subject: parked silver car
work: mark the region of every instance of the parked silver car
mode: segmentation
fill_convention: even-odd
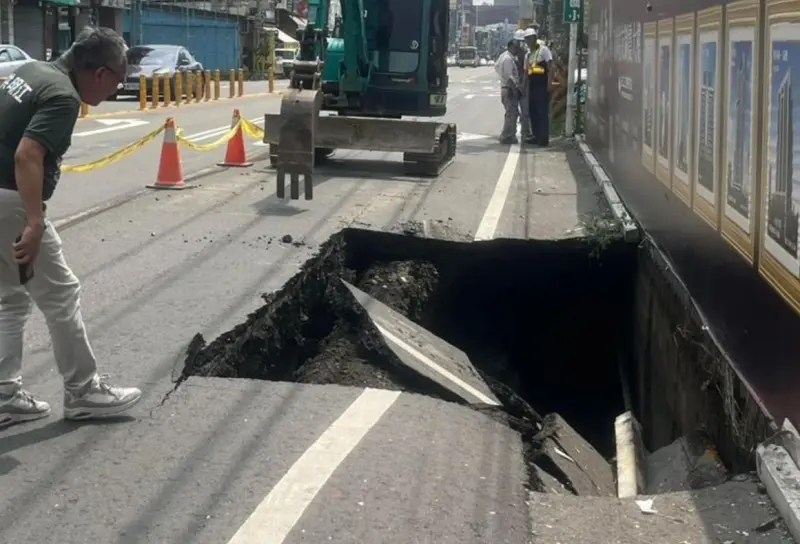
[[[12,74],[19,66],[35,60],[20,48],[13,45],[4,44],[0,44],[0,78],[5,78]]]

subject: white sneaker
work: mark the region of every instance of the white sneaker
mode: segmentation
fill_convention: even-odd
[[[0,396],[0,427],[6,426],[16,423],[40,419],[49,416],[51,412],[50,404],[37,400],[32,394],[25,390],[18,390],[14,395],[6,397]]]
[[[142,392],[137,388],[125,388],[112,386],[107,383],[108,375],[96,375],[83,391],[77,392],[66,390],[64,398],[64,418],[75,420],[118,415],[126,411],[136,404],[141,398]]]

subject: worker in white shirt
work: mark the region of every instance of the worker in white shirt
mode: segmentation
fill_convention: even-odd
[[[550,94],[553,87],[553,80],[552,53],[542,40],[538,40],[537,30],[530,28],[525,30],[525,39],[530,51],[527,55],[526,63],[528,99],[531,127],[534,139],[530,142],[545,147],[549,145],[549,116]]]
[[[495,64],[495,69],[500,80],[501,88],[501,100],[505,111],[503,127],[500,136],[500,142],[504,144],[511,144],[518,143],[516,136],[517,120],[519,116],[519,106],[521,95],[519,72],[517,64],[517,57],[519,46],[515,40],[510,40],[507,45],[507,50],[502,53]]]
[[[517,54],[517,63],[520,80],[520,87],[522,94],[520,101],[520,117],[521,137],[523,141],[529,141],[533,138],[530,126],[530,122],[527,85],[527,73],[525,65],[528,49],[525,41],[524,30],[519,29],[513,33],[513,39],[517,42],[519,46]]]

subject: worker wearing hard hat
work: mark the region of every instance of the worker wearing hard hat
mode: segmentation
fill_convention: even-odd
[[[524,30],[518,28],[513,35],[513,39],[518,42],[519,46],[517,53],[517,63],[520,81],[520,87],[522,94],[519,103],[520,116],[521,136],[523,140],[528,141],[532,139],[531,125],[530,124],[528,92],[527,73],[525,66],[525,61],[528,51],[525,41]]]
[[[530,142],[546,147],[549,143],[549,114],[550,92],[553,82],[552,53],[542,40],[539,40],[537,31],[531,27],[524,31],[524,37],[529,49],[525,62],[525,69],[527,80],[528,105],[533,138]]]

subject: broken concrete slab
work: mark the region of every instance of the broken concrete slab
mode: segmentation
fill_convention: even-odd
[[[653,494],[698,489],[723,483],[728,477],[727,471],[711,442],[703,433],[698,432],[681,437],[669,445],[655,451],[648,456],[646,461],[647,469],[645,494]]]
[[[476,405],[501,406],[500,402],[477,371],[463,351],[448,343],[348,282],[341,280],[364,310],[385,340],[387,345],[402,363],[471,404]]]
[[[794,542],[780,516],[768,497],[763,494],[758,480],[751,475],[742,475],[720,486],[655,496],[651,507],[656,513],[645,514],[634,499],[621,499],[605,497],[582,497],[535,493],[530,494],[529,503],[534,543],[557,543],[650,544],[675,544],[684,542],[694,544],[717,544],[722,543],[777,544]]]
[[[539,468],[549,473],[565,485],[567,489],[578,495],[617,497],[613,468],[609,462],[558,414],[550,414],[544,418],[543,432],[551,435],[543,443],[542,457],[538,458],[535,462]]]
[[[545,493],[562,495],[567,494],[572,494],[558,479],[536,466],[533,467],[542,485],[541,493]]]

